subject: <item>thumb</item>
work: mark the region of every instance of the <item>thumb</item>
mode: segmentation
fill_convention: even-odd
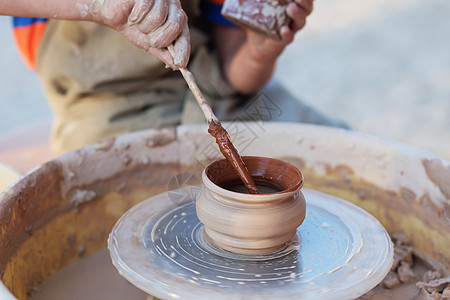
[[[147,50],[147,52],[153,55],[159,59],[166,64],[166,67],[170,68],[175,71],[179,69],[179,67],[175,64],[174,59],[172,55],[169,51],[168,49],[162,49],[150,47]]]
[[[167,67],[169,67],[173,70],[178,70],[178,66],[174,63],[174,59],[168,50],[169,49],[161,48],[162,49],[151,47],[148,43],[147,35],[136,29],[136,26],[127,26],[122,30],[122,34],[132,43],[136,46],[155,56],[156,57],[166,64]]]

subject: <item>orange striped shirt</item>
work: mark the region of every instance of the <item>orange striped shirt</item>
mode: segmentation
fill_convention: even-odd
[[[47,27],[47,19],[34,18],[22,17],[13,17],[13,23],[14,29],[13,33],[15,41],[19,49],[20,54],[26,65],[30,69],[34,70],[38,51],[41,41]]]

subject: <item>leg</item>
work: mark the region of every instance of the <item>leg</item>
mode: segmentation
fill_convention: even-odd
[[[56,152],[61,153],[119,134],[142,129],[176,125],[180,123],[181,113],[186,87],[180,75],[164,68],[163,64],[154,57],[132,45],[116,31],[93,23],[51,20],[38,54],[37,71],[55,116],[51,137],[51,145]]]

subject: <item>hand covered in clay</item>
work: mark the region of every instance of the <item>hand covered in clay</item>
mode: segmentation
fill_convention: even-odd
[[[289,25],[284,26],[280,29],[281,41],[271,39],[256,32],[247,29],[247,40],[250,53],[255,61],[260,62],[272,62],[278,58],[288,44],[289,45],[294,39],[295,33],[304,27],[306,23],[306,18],[313,10],[313,0],[295,0],[286,7],[286,12],[291,21]]]
[[[88,13],[92,15],[93,21],[113,28],[122,33],[131,43],[161,59],[168,66],[175,70],[186,67],[190,54],[190,36],[187,21],[187,17],[182,8],[179,0],[92,0],[89,8]],[[171,51],[167,50],[170,45]]]

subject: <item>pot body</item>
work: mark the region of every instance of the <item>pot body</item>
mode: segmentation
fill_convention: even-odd
[[[270,193],[258,194],[249,194],[230,190],[239,180],[236,173],[227,160],[222,160],[214,162],[208,166],[202,174],[203,188],[197,199],[196,205],[197,215],[205,227],[205,232],[214,243],[223,248],[230,251],[243,254],[255,254],[266,253],[280,249],[284,246],[295,236],[297,228],[304,222],[306,207],[305,199],[300,190],[303,183],[302,173],[290,164],[280,160],[262,157],[242,157],[250,173],[261,190],[268,189]]]

